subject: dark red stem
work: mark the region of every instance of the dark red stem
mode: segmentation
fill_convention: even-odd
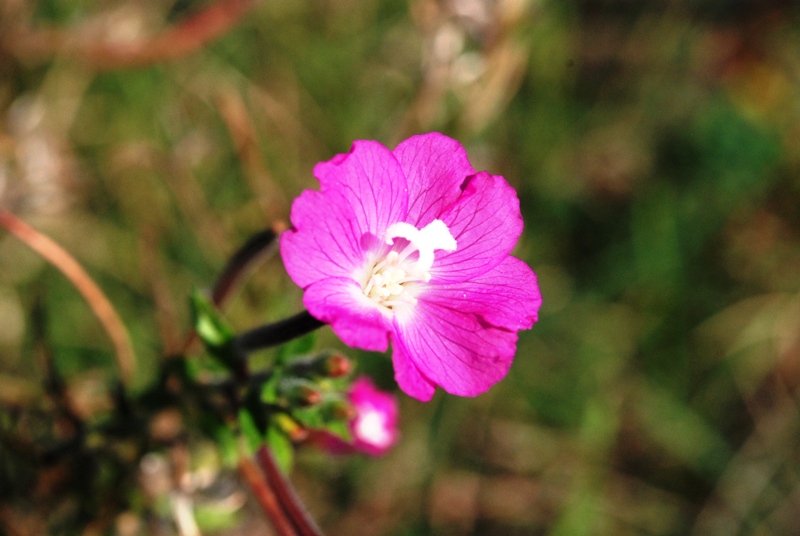
[[[258,460],[269,484],[277,497],[283,511],[292,523],[299,536],[322,536],[322,532],[309,515],[286,476],[280,471],[270,451],[266,446],[261,446],[256,454]]]

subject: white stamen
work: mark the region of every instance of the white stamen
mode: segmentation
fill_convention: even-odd
[[[426,282],[431,279],[430,271],[434,262],[434,250],[456,251],[457,244],[446,224],[440,220],[434,220],[420,230],[408,223],[399,222],[392,225],[386,230],[385,240],[388,245],[395,245],[395,238],[405,238],[409,243],[399,254],[394,248],[382,259],[376,262],[369,273],[369,277],[363,287],[364,294],[377,303],[388,309],[398,305],[416,303],[417,299],[407,291],[406,283]],[[419,253],[414,261],[409,257],[415,252]]]
[[[456,242],[445,223],[438,219],[433,221],[420,230],[410,224],[403,222],[399,222],[392,225],[386,230],[386,242],[390,245],[394,245],[394,238],[406,238],[410,243],[399,256],[403,260],[414,251],[419,251],[419,258],[416,264],[417,270],[421,273],[427,273],[431,269],[434,259],[434,250],[439,249],[447,251],[454,251],[457,246]]]

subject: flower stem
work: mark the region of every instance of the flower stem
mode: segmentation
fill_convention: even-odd
[[[292,317],[278,322],[257,327],[241,334],[236,337],[236,345],[242,352],[247,353],[281,344],[311,332],[326,324],[311,316],[306,310]]]
[[[270,450],[267,446],[263,446],[258,449],[256,455],[267,480],[271,487],[286,516],[290,519],[299,536],[322,536],[322,532],[311,518],[299,499],[292,485],[279,469]]]
[[[250,237],[247,241],[230,259],[214,285],[211,296],[212,302],[219,307],[223,305],[231,295],[234,288],[241,282],[242,276],[254,266],[262,258],[277,250],[278,225],[264,230]]]
[[[280,536],[299,536],[279,503],[275,493],[265,481],[257,465],[246,456],[240,456],[238,467],[241,475],[250,488],[254,496],[262,508],[268,516],[274,527]]]

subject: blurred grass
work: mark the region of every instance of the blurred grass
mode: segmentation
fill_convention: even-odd
[[[112,300],[132,334],[139,359],[138,387],[148,385],[160,357],[174,349],[188,323],[187,296],[193,286],[207,287],[226,259],[248,236],[288,215],[291,199],[314,184],[312,165],[348,148],[353,139],[377,139],[391,146],[412,133],[439,129],[463,141],[475,166],[502,174],[518,189],[527,228],[515,252],[538,272],[544,297],[540,323],[520,336],[517,360],[506,380],[476,400],[438,397],[428,406],[403,398],[403,442],[383,461],[332,459],[306,450],[294,476],[312,511],[330,534],[553,534],[752,535],[794,533],[799,500],[797,391],[800,366],[798,295],[800,279],[800,93],[800,28],[795,4],[784,1],[589,1],[280,0],[259,2],[233,29],[189,56],[138,68],[95,70],[67,47],[44,58],[26,52],[24,41],[4,42],[0,60],[0,203],[62,244],[83,263]],[[76,290],[9,236],[1,235],[0,248],[0,381],[7,392],[26,392],[41,381],[32,311],[39,301],[47,312],[46,336],[58,366],[76,386],[84,376],[114,376],[110,346]],[[6,3],[0,12],[1,29],[58,27],[88,41],[135,39],[181,21],[210,2],[39,1]],[[295,313],[302,303],[277,258],[259,269],[229,311],[238,329]],[[4,531],[31,524],[36,501],[5,490]],[[391,387],[391,367],[384,357],[361,353],[360,366]],[[338,345],[328,332],[319,342]]]

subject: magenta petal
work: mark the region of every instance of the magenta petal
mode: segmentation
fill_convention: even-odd
[[[424,402],[431,400],[435,391],[435,384],[423,376],[414,364],[403,347],[402,341],[395,339],[393,342],[393,350],[392,357],[395,374],[395,379],[400,387],[406,394]]]
[[[491,325],[515,331],[531,328],[538,318],[538,311],[542,301],[535,274],[527,264],[516,258],[509,256],[495,268],[466,282],[428,286],[425,291],[425,299],[451,307],[465,313],[475,314]]]
[[[366,350],[384,352],[388,347],[390,324],[375,304],[364,295],[359,284],[349,278],[326,278],[313,283],[306,289],[303,301],[310,314],[316,318],[331,325],[333,330],[346,345]]]
[[[449,228],[457,243],[457,249],[452,252],[437,252],[436,261],[431,271],[433,278],[432,283],[459,282],[475,277],[486,272],[501,262],[512,250],[522,232],[523,223],[519,208],[519,201],[513,188],[501,177],[482,172],[474,176],[469,182],[462,195],[440,218]]]
[[[395,319],[395,332],[410,360],[421,376],[440,386],[449,393],[462,396],[473,396],[483,393],[506,375],[513,360],[517,338],[516,332],[489,325],[478,315],[461,311],[463,300],[441,301],[420,296],[414,310],[408,317]]]
[[[323,193],[315,191],[304,191],[301,196],[294,201],[291,212],[291,219],[294,229],[289,229],[282,234],[280,241],[280,249],[287,271],[294,282],[303,288],[320,279],[328,277],[349,277],[359,268],[363,266],[363,253],[359,238],[363,231],[356,228],[349,204],[338,192]]]
[[[461,186],[467,177],[475,173],[469,161],[465,150],[458,141],[438,133],[429,133],[412,137],[399,144],[393,153],[402,167],[408,182],[409,195],[408,216],[407,221],[420,229],[435,219],[461,195]]]
[[[399,163],[390,151],[379,143],[372,141],[355,141],[349,153],[338,155],[329,161],[317,164],[314,169],[315,176],[320,180],[322,193],[334,191],[340,193],[349,204],[356,221],[356,227],[362,232],[368,232],[379,238],[383,237],[386,229],[392,224],[401,221],[405,221],[408,204],[407,182]]]

